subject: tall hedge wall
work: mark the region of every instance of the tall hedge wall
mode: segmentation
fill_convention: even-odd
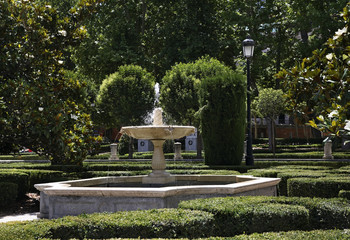
[[[200,90],[201,120],[201,124],[204,147],[205,155],[205,163],[209,165],[240,165],[242,160],[245,132],[245,127],[246,105],[245,101],[246,92],[244,76],[238,72],[227,72],[203,79]]]

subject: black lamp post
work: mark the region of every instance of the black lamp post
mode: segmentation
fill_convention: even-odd
[[[254,165],[254,161],[252,147],[252,141],[251,122],[251,102],[250,98],[251,92],[250,65],[250,58],[253,57],[254,49],[254,42],[252,39],[248,38],[243,41],[243,54],[247,59],[247,135],[246,156],[246,165]]]

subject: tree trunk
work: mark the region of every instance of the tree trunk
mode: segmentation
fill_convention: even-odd
[[[129,154],[128,158],[131,159],[133,159],[133,151],[134,153],[133,148],[133,139],[131,136],[129,139]]]
[[[199,130],[198,132],[197,130],[197,159],[201,159],[203,158],[202,155],[203,146],[202,141],[202,137]]]
[[[271,127],[272,131],[272,145],[273,155],[275,159],[276,147],[276,140],[275,133],[276,135],[275,130],[275,121],[273,120],[271,121],[272,125]]]
[[[268,129],[268,133],[269,145],[269,151],[272,152],[273,150],[272,131],[272,122],[270,118],[265,119],[268,121],[267,125]]]
[[[254,138],[257,139],[258,137],[258,133],[257,120],[256,116],[254,114]]]

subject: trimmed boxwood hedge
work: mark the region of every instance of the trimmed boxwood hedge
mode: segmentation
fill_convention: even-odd
[[[231,236],[242,233],[247,233],[269,231],[316,229],[346,228],[350,226],[350,202],[344,199],[330,199],[308,198],[272,197],[263,197],[233,197],[221,198],[199,199],[182,202],[181,201],[178,208],[206,211],[213,213],[216,220],[216,227],[215,231],[217,236]]]
[[[339,197],[348,199],[349,201],[350,199],[350,190],[341,190],[339,193]]]
[[[331,198],[338,197],[341,190],[350,190],[350,177],[343,177],[339,176],[335,177],[333,175],[328,177],[314,178],[294,178],[288,179],[287,186],[288,184],[288,196],[303,197],[312,197]]]
[[[279,195],[284,196],[288,196],[288,185],[287,183],[289,178],[303,178],[301,177],[316,178],[325,177],[330,174],[329,173],[325,171],[304,171],[300,170],[296,171],[297,170],[294,170],[290,171],[286,171],[278,173],[277,176],[277,177],[282,179],[281,180],[279,184]]]
[[[15,201],[17,197],[18,191],[18,185],[14,183],[8,182],[0,182],[0,207],[3,207]]]
[[[44,238],[57,239],[70,239],[74,238],[81,239],[87,238],[92,239],[125,238],[182,238],[207,237],[212,235],[212,226],[214,219],[211,213],[200,211],[195,211],[180,209],[153,209],[155,210],[132,211],[127,211],[112,213],[103,213],[75,216],[70,216],[58,219],[50,220],[43,220],[13,224],[9,223],[5,224],[0,224],[0,240],[31,239],[40,239]]]
[[[25,173],[19,171],[6,169],[6,171],[0,170],[0,182],[8,182],[17,184],[18,188],[17,191],[18,189],[17,197],[20,198],[24,198],[29,189],[29,175]]]
[[[299,231],[277,232],[256,233],[249,235],[243,234],[245,235],[240,235],[228,238],[223,238],[217,237],[208,239],[212,240],[223,240],[227,239],[234,240],[275,240],[282,239],[287,240],[285,239],[302,240],[330,240],[349,239],[350,229],[345,229],[343,230],[323,230],[303,231]]]

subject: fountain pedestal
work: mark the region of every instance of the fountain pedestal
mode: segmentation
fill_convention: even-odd
[[[142,183],[149,184],[164,184],[172,182],[175,182],[175,177],[173,176],[169,173],[165,171],[166,167],[165,159],[163,149],[163,145],[165,141],[166,140],[151,140],[154,146],[154,150],[152,158],[152,173],[142,179]]]

